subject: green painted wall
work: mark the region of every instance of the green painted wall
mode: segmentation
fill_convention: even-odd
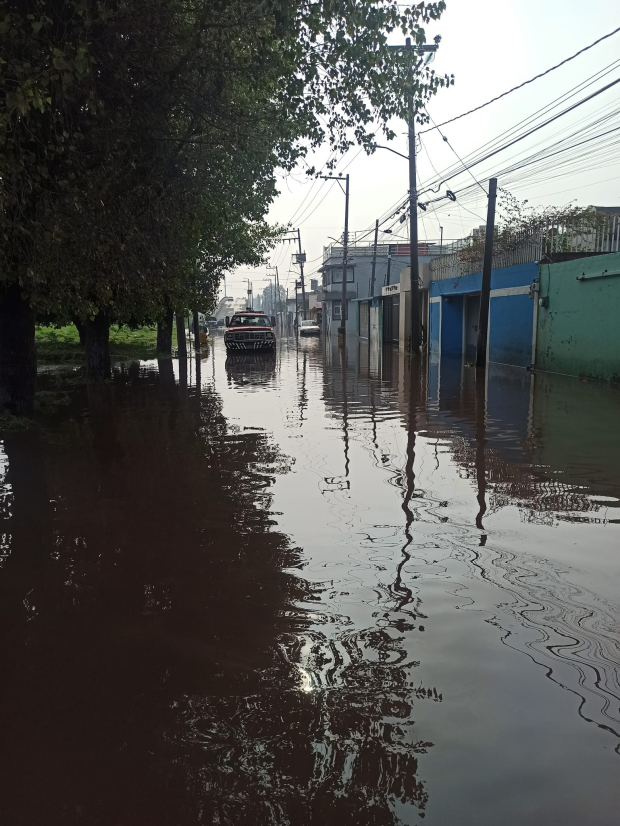
[[[541,263],[539,298],[548,298],[548,307],[538,307],[536,350],[536,368],[547,371],[610,381],[620,381],[620,252],[549,265]],[[619,273],[609,277],[578,281],[577,276],[598,274],[606,271]]]

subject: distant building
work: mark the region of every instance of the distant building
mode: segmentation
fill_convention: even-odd
[[[225,321],[226,316],[231,316],[236,312],[241,312],[245,310],[247,302],[245,298],[236,298],[227,296],[221,299],[215,312],[214,315],[218,323]]]
[[[400,289],[393,285],[400,285],[401,272],[410,264],[410,243],[382,243],[377,246],[376,254],[374,284],[372,282],[372,270],[374,247],[372,242],[364,241],[351,244],[348,249],[347,281],[346,288],[347,311],[346,334],[370,339],[375,335],[380,337],[378,317],[384,313],[382,304],[384,287],[393,287],[388,293],[391,317],[400,319]],[[342,312],[342,279],[343,249],[339,243],[324,248],[324,260],[320,271],[323,276],[323,328],[326,333],[335,335],[341,324]],[[439,254],[441,246],[432,240],[418,243],[418,259],[421,271],[423,265],[429,263],[433,254]],[[399,329],[392,327],[389,340],[399,341]]]

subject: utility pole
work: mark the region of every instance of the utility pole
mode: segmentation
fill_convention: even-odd
[[[408,104],[409,116],[408,130],[409,134],[409,199],[410,221],[410,278],[411,286],[410,290],[411,300],[410,318],[411,324],[411,353],[418,353],[420,348],[420,323],[419,290],[418,232],[417,215],[416,149],[414,95],[412,87]],[[413,84],[413,64],[410,56],[410,67],[409,71],[411,84]],[[406,50],[412,50],[411,38],[406,38]]]
[[[303,261],[303,256],[301,244],[300,230],[298,227],[297,231],[298,241],[298,262],[300,266],[300,276],[302,295],[302,303],[303,301],[302,311],[303,319],[306,320],[306,300]]]
[[[347,272],[348,258],[348,232],[349,210],[349,173],[345,177],[346,184],[345,195],[345,221],[343,239],[343,261],[342,284],[341,315],[341,325],[338,329],[338,333],[342,335],[342,340],[344,344],[346,333],[347,308],[346,297]],[[340,182],[342,179],[342,175],[338,176],[320,176],[326,180],[336,180]]]
[[[420,349],[419,265],[418,256],[417,192],[415,119],[416,115],[414,91],[413,84],[414,76],[424,60],[424,54],[428,53],[429,62],[438,48],[441,37],[435,36],[435,45],[421,45],[412,46],[411,38],[407,37],[405,43],[405,50],[409,55],[409,67],[408,71],[410,86],[408,105],[409,165],[409,201],[410,223],[410,263],[411,285],[411,307],[410,311],[411,327],[411,353],[418,353]],[[413,52],[421,58],[413,68]],[[394,46],[390,48],[401,50],[403,46]]]
[[[373,251],[372,267],[370,288],[370,292],[369,296],[371,299],[374,297],[375,279],[377,249],[378,241],[379,221],[377,218],[375,226],[374,242]]]
[[[279,274],[277,264],[275,268],[276,272],[276,280],[277,290],[278,302],[280,317],[280,321],[281,329],[283,329],[284,324],[282,306],[282,299],[279,281]]]
[[[387,264],[386,281],[386,285],[389,286],[390,284],[391,270],[391,266],[392,258],[391,254],[388,254]]]
[[[295,283],[295,319],[294,326],[297,335],[298,325],[298,317],[299,313],[298,304],[298,289],[301,283],[296,280]]]
[[[247,279],[248,285],[247,291],[246,310],[251,310],[252,308],[252,289],[251,284],[249,279]]]
[[[343,343],[346,336],[347,307],[346,292],[347,277],[348,255],[348,232],[349,210],[349,173],[346,177],[345,204],[345,220],[343,242],[343,263],[342,286],[341,324],[341,328],[343,339]]]
[[[489,188],[484,257],[482,276],[477,343],[476,367],[486,367],[490,295],[494,236],[495,212],[497,188],[497,178],[491,178],[489,182]]]
[[[440,255],[443,255],[443,228],[444,227],[440,226]]]

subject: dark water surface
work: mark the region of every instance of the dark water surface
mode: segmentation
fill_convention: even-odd
[[[432,364],[417,373],[397,351],[374,352],[352,341],[346,355],[315,340],[281,342],[276,358],[226,355],[218,338],[212,352],[181,370],[177,360],[119,366],[112,384],[87,390],[75,376],[51,373],[42,380],[71,398],[33,431],[3,434],[0,462],[0,823],[15,826],[192,826],[196,824],[324,824],[472,826],[609,826],[620,820],[620,390],[601,385],[494,366],[485,382],[459,363]]]

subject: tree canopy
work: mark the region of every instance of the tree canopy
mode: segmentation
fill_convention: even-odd
[[[407,96],[413,91],[417,108],[450,79],[426,69],[410,78],[407,54],[388,47],[388,36],[395,31],[424,43],[424,24],[439,18],[445,7],[443,0],[404,8],[391,0],[42,0],[5,0],[0,35],[4,44],[0,84],[0,280],[17,284],[35,310],[59,318],[92,318],[101,311],[120,321],[155,319],[168,307],[209,307],[223,271],[236,265],[259,263],[279,232],[264,220],[276,192],[276,170],[293,168],[311,149],[326,141],[340,154],[355,142],[371,149],[378,128],[391,138],[390,119],[406,116]]]

